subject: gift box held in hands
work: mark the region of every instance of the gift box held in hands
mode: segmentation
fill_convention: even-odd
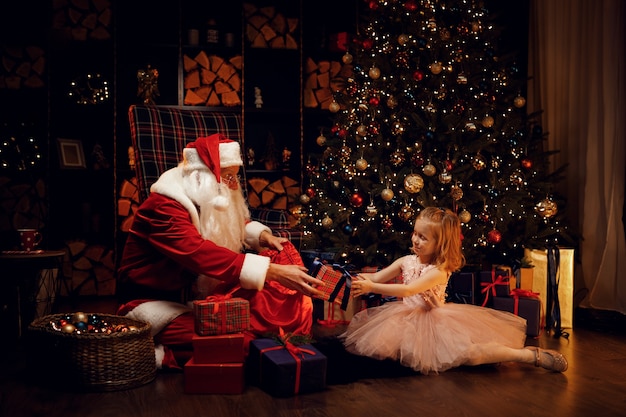
[[[339,303],[342,310],[346,311],[350,298],[350,291],[352,280],[352,276],[348,269],[349,267],[336,264],[331,265],[325,263],[319,259],[315,259],[312,264],[308,274],[324,282],[324,285],[315,287],[323,293],[323,296],[315,297],[326,301]]]
[[[253,384],[257,385],[272,396],[285,397],[320,391],[326,388],[327,357],[310,344],[305,344],[296,346],[283,338],[282,341],[268,338],[261,338],[251,341],[246,365],[248,370],[249,379]]]
[[[193,306],[195,317],[195,330],[198,335],[205,336],[223,334],[237,333],[245,331],[250,328],[250,310],[248,300],[241,298],[233,297],[228,294],[226,295],[212,295],[203,300],[193,300]]]

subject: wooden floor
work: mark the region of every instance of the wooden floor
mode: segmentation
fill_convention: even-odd
[[[329,357],[328,386],[325,391],[286,398],[274,398],[255,386],[247,386],[242,395],[189,395],[183,393],[183,373],[159,373],[155,381],[137,388],[117,392],[78,393],[61,386],[50,388],[37,383],[37,375],[28,374],[24,355],[18,352],[13,355],[3,355],[0,377],[0,417],[83,417],[126,416],[141,417],[244,416],[257,417],[300,416],[331,417],[450,416],[511,417],[518,416],[591,417],[626,416],[626,336],[624,315],[579,309],[575,316],[575,329],[569,329],[569,339],[543,335],[526,343],[560,350],[569,360],[569,370],[563,374],[551,373],[531,365],[504,363],[497,366],[463,367],[432,376],[415,374],[395,364],[358,358],[341,351],[329,334],[338,330],[316,329],[319,345]],[[75,306],[82,311],[111,313],[101,306]]]

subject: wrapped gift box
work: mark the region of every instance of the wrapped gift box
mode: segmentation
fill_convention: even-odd
[[[491,271],[479,271],[480,294],[479,298],[480,305],[491,307],[493,297],[506,297],[510,294],[509,273],[507,270],[499,270],[494,267]]]
[[[187,394],[241,394],[245,388],[245,375],[243,363],[223,363],[201,364],[195,362],[193,357],[184,366],[184,392]]]
[[[250,326],[250,318],[249,301],[242,298],[222,296],[210,296],[203,300],[193,300],[193,306],[195,317],[195,330],[198,335],[204,336],[222,334],[238,333],[248,330]]]
[[[558,272],[556,278],[558,282],[558,299],[560,307],[561,328],[572,328],[573,324],[574,258],[574,249],[568,248],[558,248],[559,252],[559,258]],[[533,273],[532,288],[533,292],[539,293],[543,310],[542,312],[548,321],[548,315],[546,309],[548,305],[548,269],[547,250],[529,249],[525,249],[525,256],[531,261],[534,266],[532,269]]]
[[[321,391],[326,388],[327,357],[309,343],[296,347],[291,345],[289,349],[275,339],[263,338],[251,341],[246,365],[248,369],[248,373],[250,380],[272,396],[281,397],[287,397],[299,394]]]
[[[345,311],[347,309],[350,298],[350,290],[352,278],[351,272],[349,272],[346,266],[335,264],[331,265],[326,263],[319,259],[315,259],[312,264],[309,270],[309,275],[321,280],[326,284],[316,288],[324,294],[315,297],[330,302],[335,302],[340,304],[340,308]]]
[[[533,268],[518,268],[514,273],[509,279],[510,285],[510,290],[519,289],[525,290],[532,291],[533,287]]]
[[[366,299],[363,297],[356,297],[358,298],[351,297],[348,303],[346,310],[342,310],[339,303],[323,301],[323,310],[322,319],[318,320],[319,324],[328,326],[343,325],[348,324],[354,315],[367,307]]]
[[[497,310],[511,312],[527,320],[527,336],[535,337],[539,336],[541,328],[541,302],[539,298],[527,297],[501,297],[497,296],[493,298],[493,308]]]
[[[245,358],[244,341],[244,337],[243,333],[234,333],[221,335],[207,336],[194,335],[192,339],[193,353],[194,363],[198,364],[219,363],[243,363]]]
[[[314,261],[319,259],[324,262],[333,263],[338,256],[338,252],[326,251],[327,252],[316,250],[301,250],[300,254],[304,264],[308,269],[310,269]]]
[[[521,268],[519,263],[513,267],[505,265],[495,265],[495,269],[498,270],[506,271],[509,277],[509,287],[511,291],[515,289],[519,289],[523,290],[532,291],[533,276],[533,272],[532,268],[527,267]]]
[[[456,272],[451,275],[448,282],[447,293],[447,301],[450,302],[466,304],[475,304],[476,300],[475,295],[475,272]]]

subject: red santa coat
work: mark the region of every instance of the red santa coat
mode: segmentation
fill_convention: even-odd
[[[312,300],[296,291],[288,289],[275,282],[265,282],[265,274],[270,261],[277,263],[298,263],[302,266],[302,261],[292,245],[287,245],[283,252],[269,251],[259,254],[234,252],[203,238],[193,222],[187,205],[162,194],[152,192],[135,214],[135,219],[128,236],[119,270],[119,284],[118,293],[124,303],[117,314],[127,314],[151,322],[156,340],[178,347],[190,345],[194,330],[191,310],[181,304],[171,303],[181,300],[182,291],[189,287],[200,273],[220,281],[217,291],[225,292],[239,284],[242,288],[233,295],[249,299],[251,314],[251,338],[270,332],[278,334],[278,328],[298,334],[310,334],[312,323]],[[249,222],[246,227],[247,242],[257,243],[261,231],[270,229],[257,222]]]

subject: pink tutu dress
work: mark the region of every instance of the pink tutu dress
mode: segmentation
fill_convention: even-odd
[[[445,303],[446,284],[441,284],[424,292],[362,311],[356,314],[341,337],[348,352],[373,358],[398,360],[401,364],[424,374],[435,373],[465,364],[469,358],[469,350],[472,345],[483,344],[499,344],[514,348],[524,348],[526,334],[526,320],[511,313],[468,304]],[[406,255],[403,260],[402,269],[403,282],[407,284],[418,279],[436,265],[422,264],[416,255]]]

